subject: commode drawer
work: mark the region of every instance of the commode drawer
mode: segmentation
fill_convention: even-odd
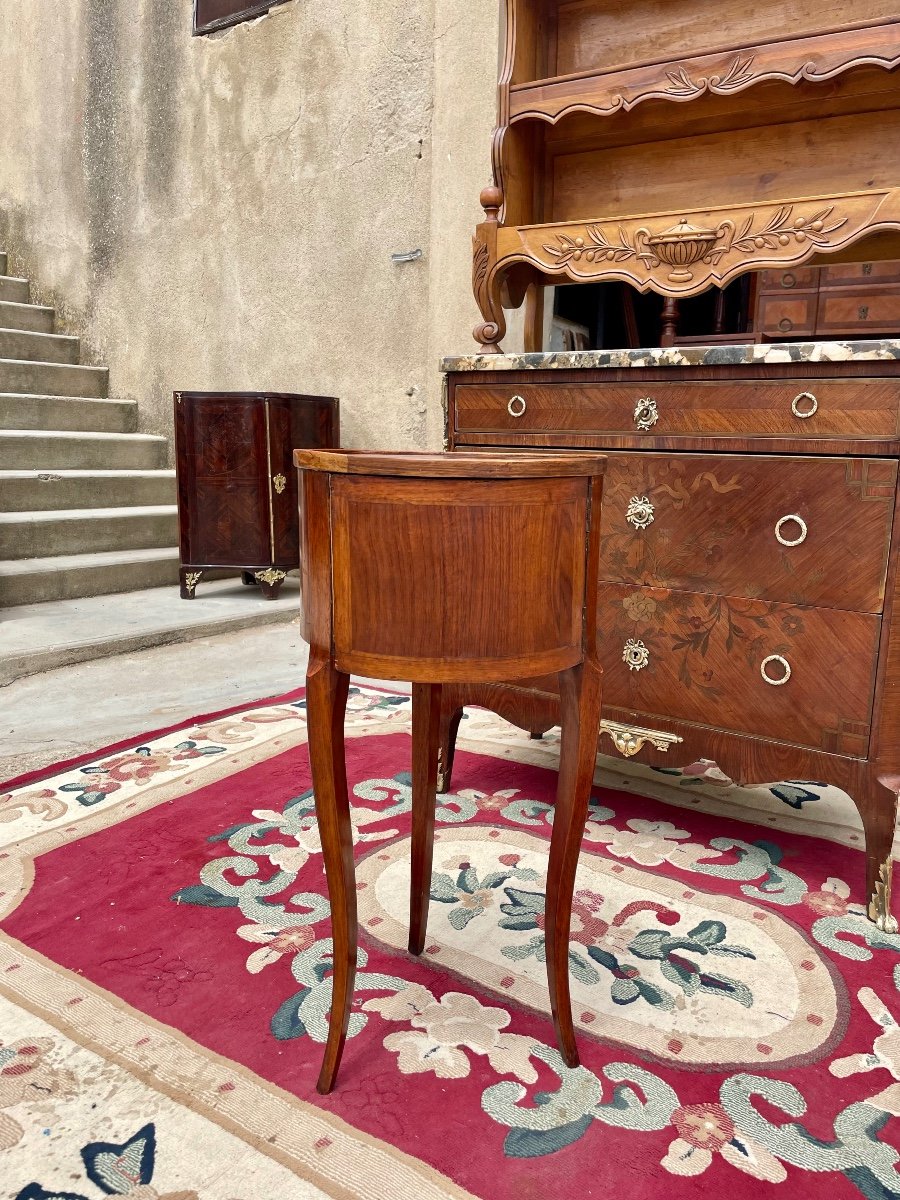
[[[669,382],[636,378],[633,383],[506,382],[453,383],[451,418],[458,433],[560,434],[559,444],[565,444],[565,433],[628,434],[641,437],[760,436],[810,439],[836,437],[895,437],[900,406],[900,379],[888,377]]]
[[[604,668],[603,705],[657,717],[657,724],[665,717],[848,755],[863,755],[867,752],[881,618],[872,615],[758,601],[737,597],[605,584],[600,587],[598,622],[601,660]]]
[[[877,459],[609,452],[601,509],[601,579],[618,583],[641,584],[867,612],[882,611],[897,478],[897,460]]]

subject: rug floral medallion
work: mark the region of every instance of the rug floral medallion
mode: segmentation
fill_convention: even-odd
[[[141,1200],[451,1200],[538,1200],[558,1196],[683,1199],[711,1195],[900,1199],[900,937],[881,933],[864,916],[862,836],[848,798],[819,784],[794,781],[738,790],[710,763],[667,772],[633,771],[600,759],[577,879],[569,963],[582,1066],[568,1070],[555,1049],[544,974],[544,891],[559,741],[551,734],[536,744],[492,715],[471,709],[464,722],[451,794],[439,797],[428,943],[421,960],[406,954],[410,813],[409,698],[357,687],[351,694],[347,728],[361,934],[356,996],[337,1090],[324,1099],[314,1092],[330,1008],[330,915],[310,782],[302,694],[204,721],[7,788],[0,801],[0,1195],[15,1200],[94,1200],[111,1194]]]

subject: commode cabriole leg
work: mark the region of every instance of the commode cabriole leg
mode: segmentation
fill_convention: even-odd
[[[561,725],[560,767],[548,867],[545,919],[546,957],[551,1007],[560,1051],[568,1067],[578,1066],[579,1059],[571,1011],[568,958],[573,890],[594,774],[600,717],[601,673],[600,667],[588,660],[581,665],[560,673]]]
[[[350,676],[339,672],[329,660],[311,660],[307,678],[307,714],[310,758],[316,810],[331,906],[333,949],[332,1001],[326,1047],[317,1087],[322,1095],[333,1089],[345,1042],[355,979],[357,955],[357,909],[352,835],[344,753],[344,721]]]
[[[449,791],[451,783],[457,736],[464,709],[453,698],[451,688],[444,687],[442,691],[438,751],[437,790],[441,795]]]
[[[412,816],[409,953],[420,956],[425,946],[431,885],[439,745],[441,726],[441,685],[413,684],[412,695]]]
[[[898,932],[898,922],[891,909],[893,866],[892,850],[895,832],[900,794],[900,774],[888,773],[874,764],[867,764],[861,771],[854,798],[863,822],[866,840],[866,899],[868,916],[883,932],[894,933]]]

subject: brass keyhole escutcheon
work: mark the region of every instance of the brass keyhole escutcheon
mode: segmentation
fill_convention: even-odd
[[[650,657],[650,651],[642,641],[634,639],[628,639],[623,649],[622,659],[628,666],[630,670],[639,671],[648,665]]]
[[[648,430],[659,421],[658,407],[655,400],[649,397],[639,398],[634,411],[634,419],[637,429],[644,431]]]
[[[654,506],[647,496],[635,496],[630,499],[626,512],[626,520],[639,530],[647,528],[655,519],[655,513]]]

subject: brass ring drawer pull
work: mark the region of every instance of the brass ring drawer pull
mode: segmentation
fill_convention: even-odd
[[[638,399],[634,412],[634,421],[639,430],[648,430],[660,420],[656,401],[649,397]]]
[[[801,419],[807,419],[813,416],[817,412],[818,406],[818,402],[815,396],[809,392],[803,392],[796,396],[792,402],[791,409],[793,415]],[[809,407],[801,411],[800,404],[808,401]]]
[[[510,399],[507,406],[508,413],[515,418],[521,418],[525,413],[527,406],[526,400],[522,396],[517,394]]]
[[[642,641],[629,638],[623,649],[622,659],[628,665],[629,670],[640,671],[649,663],[650,651]]]
[[[792,671],[790,664],[783,656],[777,655],[770,655],[763,660],[760,669],[762,677],[766,683],[772,686],[781,686],[787,683],[791,677]],[[767,667],[773,663],[777,663],[783,668],[783,674],[781,678],[772,678],[767,672]]]
[[[798,514],[789,514],[780,518],[775,527],[775,535],[778,542],[782,545],[788,547],[794,547],[803,543],[806,539],[808,532],[808,528],[806,523]],[[782,535],[782,527],[788,522],[794,522],[799,526],[800,532],[800,536],[792,540],[787,538]]]

